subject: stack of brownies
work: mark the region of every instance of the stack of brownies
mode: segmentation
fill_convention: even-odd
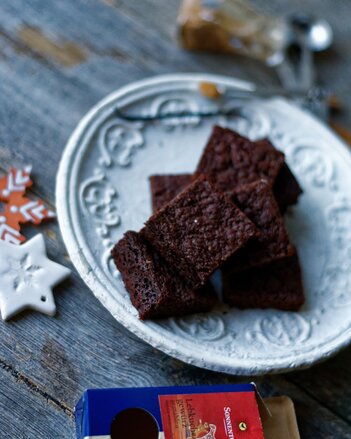
[[[285,162],[284,154],[279,151],[266,139],[254,142],[226,128],[215,126],[194,174],[150,176],[153,209],[154,213],[139,232],[128,231],[112,250],[112,255],[134,305],[142,319],[176,316],[210,311],[216,303],[217,298],[209,278],[217,269],[221,269],[223,284],[223,302],[239,308],[275,308],[285,310],[298,310],[304,301],[299,261],[295,247],[290,243],[284,224],[283,214],[288,206],[295,203],[302,192],[295,178]]]

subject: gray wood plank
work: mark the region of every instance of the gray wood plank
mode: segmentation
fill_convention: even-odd
[[[186,53],[176,45],[174,38],[174,22],[178,4],[176,0],[165,2],[146,0],[143,6],[139,0],[74,1],[46,2],[39,0],[3,0],[0,5],[0,94],[2,101],[0,108],[0,169],[32,162],[34,166],[36,186],[35,193],[54,204],[54,177],[65,142],[79,119],[97,100],[125,83],[153,74],[181,71],[208,71],[236,76],[263,84],[276,84],[276,79],[268,69],[253,61],[230,57]],[[8,324],[0,322],[0,342],[1,380],[8,388],[0,394],[0,415],[6,425],[16,419],[8,437],[21,437],[26,419],[19,415],[27,400],[35,407],[41,407],[36,399],[53,399],[60,414],[57,418],[44,406],[42,414],[35,417],[30,437],[35,437],[35,429],[41,429],[42,420],[47,416],[48,434],[41,437],[55,437],[51,432],[63,425],[64,437],[69,437],[70,421],[65,420],[84,388],[91,387],[213,383],[247,381],[249,377],[240,380],[187,366],[149,347],[119,325],[98,302],[77,275],[73,274],[70,280],[55,290],[59,313],[54,319],[28,312]],[[351,352],[350,348],[337,357],[315,368],[286,376],[258,378],[265,395],[286,393],[292,396],[296,402],[303,437],[351,437],[351,389],[349,368]],[[337,42],[336,50],[329,55],[321,57],[319,73],[322,79],[333,86],[343,96],[350,92],[349,74],[351,63],[351,47],[348,43],[348,19],[350,10],[346,0],[338,0],[338,9],[332,0],[321,2],[314,0],[292,4],[275,0],[268,3],[257,2],[267,10],[285,13],[298,9],[318,10],[330,19],[336,30]],[[50,257],[68,265],[57,224],[45,226]],[[21,379],[17,384],[13,382],[14,371],[18,371],[31,384],[24,389]],[[7,404],[14,409],[14,417],[3,413]],[[339,119],[345,123],[350,119],[345,112]],[[72,47],[84,56],[71,55]],[[351,103],[346,101],[346,109],[351,110]],[[67,66],[67,55],[71,63]]]
[[[62,410],[56,404],[51,398],[42,393],[17,371],[7,369],[0,363],[0,437],[12,439],[18,438],[29,439],[49,438],[66,439],[74,438],[73,417],[71,412]]]
[[[287,378],[293,383],[302,388],[325,406],[329,408],[332,412],[337,413],[351,424],[351,372],[350,368],[351,362],[351,348],[347,348],[335,358],[330,360],[325,363],[316,366],[308,370],[290,374]]]

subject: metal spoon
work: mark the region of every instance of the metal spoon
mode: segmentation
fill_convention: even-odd
[[[327,21],[321,19],[317,19],[312,16],[303,14],[295,14],[290,18],[290,22],[292,31],[292,42],[300,46],[301,54],[299,68],[299,89],[308,90],[314,85],[314,73],[313,52],[319,52],[329,48],[333,40],[333,34],[332,29]]]
[[[309,48],[314,52],[318,52],[323,51],[329,48],[333,41],[333,33],[332,29],[330,25],[326,20],[322,19],[317,19],[311,16],[307,16],[303,17],[300,16],[300,25],[302,24],[304,27],[305,38]]]
[[[317,19],[311,15],[299,14],[294,14],[290,19],[292,35],[291,43],[300,46],[300,56],[296,79],[297,90],[306,93],[306,98],[299,104],[301,105],[322,119],[327,120],[329,111],[328,102],[328,94],[325,90],[315,86],[314,56],[314,52],[319,52],[327,49],[331,46],[333,39],[333,33],[332,29],[327,21],[321,19]]]

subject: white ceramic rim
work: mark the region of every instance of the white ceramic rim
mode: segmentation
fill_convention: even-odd
[[[311,349],[307,359],[305,351],[295,356],[267,360],[261,359],[235,359],[223,356],[218,357],[197,351],[186,352],[186,348],[181,346],[181,337],[175,335],[174,338],[160,337],[159,332],[154,330],[152,325],[147,325],[132,316],[127,315],[124,309],[118,306],[108,290],[96,275],[92,266],[83,253],[82,246],[78,236],[79,232],[75,229],[78,219],[72,207],[70,196],[75,193],[75,182],[71,180],[71,170],[74,163],[72,157],[79,152],[80,141],[94,120],[105,107],[130,94],[152,86],[174,82],[182,83],[207,81],[239,89],[252,91],[256,88],[253,84],[234,78],[211,74],[178,73],[156,76],[129,84],[112,93],[95,105],[81,120],[69,139],[61,159],[57,176],[56,189],[56,203],[58,219],[64,242],[73,264],[85,282],[99,300],[122,325],[149,344],[167,354],[187,363],[211,370],[237,375],[257,375],[269,373],[280,373],[308,367],[329,358],[351,343],[351,327],[322,346]],[[347,147],[342,140],[333,134],[337,139],[339,153],[351,164],[351,157]],[[314,117],[298,109],[303,117]],[[330,129],[324,128],[330,133]]]

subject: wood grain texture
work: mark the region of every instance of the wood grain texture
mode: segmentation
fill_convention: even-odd
[[[156,74],[183,71],[220,73],[254,81],[263,85],[276,84],[276,77],[270,70],[254,61],[238,58],[184,52],[176,43],[174,25],[179,1],[143,0],[1,0],[0,8],[0,171],[15,165],[33,164],[35,183],[33,193],[45,199],[53,207],[55,203],[55,175],[64,146],[73,128],[90,107],[108,93],[129,82]],[[155,350],[124,329],[101,305],[74,271],[70,279],[55,290],[58,312],[54,319],[34,313],[25,313],[6,324],[0,321],[0,427],[6,426],[7,438],[69,438],[74,436],[71,416],[74,405],[86,387],[137,386],[234,382],[250,381],[250,377],[235,378],[187,366]],[[351,438],[351,348],[311,370],[255,379],[264,395],[288,394],[295,401],[302,438]],[[346,127],[350,119],[351,101],[342,98],[350,94],[351,49],[349,20],[351,6],[347,0],[312,0],[256,2],[267,11],[286,14],[297,10],[316,11],[330,20],[336,32],[336,46],[329,54],[318,56],[318,74],[322,82],[330,85],[342,99],[345,109],[338,117],[338,122]],[[70,266],[57,224],[53,223],[43,226],[50,257],[63,264]],[[24,231],[28,237],[38,231],[29,227]]]
[[[0,360],[0,394],[1,438],[52,438],[69,439],[74,437],[73,430],[73,417],[71,413],[61,410],[50,396],[40,392],[18,372],[8,368],[4,368]]]

